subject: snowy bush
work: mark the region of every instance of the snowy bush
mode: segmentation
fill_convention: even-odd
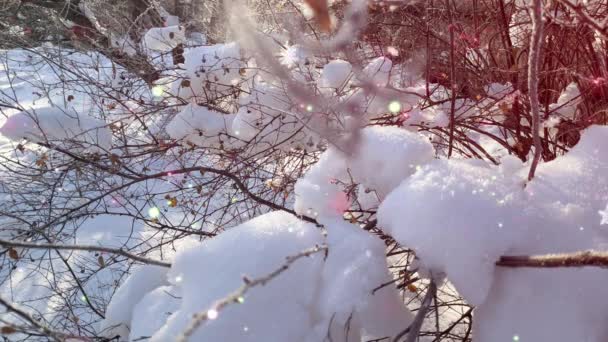
[[[0,90],[0,309],[0,332],[6,340],[111,341],[472,341],[607,341],[606,266],[608,262],[608,137],[605,15],[608,7],[600,2],[500,0],[489,5],[478,1],[382,3],[326,1],[200,3],[187,1],[114,4],[102,0],[82,2],[65,13],[48,3],[6,4],[14,15],[0,14],[0,24],[10,39],[0,45]],[[46,35],[31,24],[44,20],[55,25]]]

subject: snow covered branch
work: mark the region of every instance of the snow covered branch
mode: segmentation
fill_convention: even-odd
[[[528,57],[528,92],[532,117],[532,127],[531,125],[534,149],[534,154],[530,169],[528,176],[528,180],[533,180],[537,167],[542,155],[542,148],[540,134],[540,105],[538,92],[539,76],[540,61],[543,42],[543,30],[544,26],[543,19],[543,5],[542,0],[531,0],[531,5],[532,31],[530,39],[530,45]]]

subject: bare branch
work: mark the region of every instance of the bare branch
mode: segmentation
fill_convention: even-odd
[[[551,254],[535,256],[504,256],[500,258],[496,265],[504,267],[520,267],[543,268],[572,267],[581,267],[590,266],[608,268],[608,252],[586,251],[581,252],[558,254]]]
[[[171,264],[166,262],[147,258],[131,253],[122,249],[118,249],[100,246],[90,245],[72,245],[50,244],[28,243],[11,241],[0,239],[0,245],[7,247],[29,248],[34,249],[44,249],[67,250],[77,250],[97,252],[102,252],[120,255],[128,258],[137,261],[147,264],[155,265],[163,267],[171,267]]]

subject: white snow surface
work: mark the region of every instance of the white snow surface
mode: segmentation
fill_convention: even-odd
[[[242,303],[235,303],[218,312],[217,318],[209,321],[195,331],[191,340],[243,341],[317,341],[330,332],[335,339],[343,340],[345,331],[350,330],[350,336],[395,336],[413,317],[407,310],[394,287],[385,286],[374,292],[375,288],[391,280],[386,263],[384,244],[379,239],[355,226],[339,220],[327,220],[328,236],[327,240],[315,225],[302,221],[289,213],[277,211],[262,215],[227,231],[197,247],[178,253],[168,275],[169,287],[159,281],[159,274],[153,273],[147,277],[152,280],[131,300],[125,301],[123,294],[130,293],[136,281],[129,279],[113,299],[110,307],[123,307],[123,312],[109,311],[108,321],[122,323],[128,314],[135,312],[129,324],[131,341],[143,336],[152,336],[152,341],[170,340],[184,331],[194,313],[212,309],[215,302],[227,296],[243,284],[243,276],[253,279],[264,276],[279,268],[287,258],[315,246],[327,243],[328,253],[319,252],[296,261],[285,272],[263,285],[251,289],[243,298]],[[161,284],[152,291],[150,284]]]
[[[143,37],[143,46],[148,49],[158,51],[166,52],[172,50],[180,44],[184,43],[186,39],[185,34],[185,29],[177,25],[172,26],[162,27],[155,27],[148,30]]]
[[[457,160],[440,160],[428,164],[394,190],[381,205],[378,212],[378,224],[401,243],[414,249],[425,267],[437,276],[443,272],[470,304],[477,305],[473,334],[481,341],[511,340],[516,336],[523,341],[604,341],[608,339],[608,329],[600,322],[608,318],[608,303],[598,299],[608,296],[608,289],[598,285],[608,281],[608,276],[601,268],[513,269],[493,266],[501,255],[529,255],[572,252],[584,250],[605,250],[608,245],[608,232],[600,227],[601,222],[597,214],[605,205],[608,198],[608,151],[605,146],[608,136],[608,127],[592,126],[583,133],[580,143],[564,156],[540,165],[533,181],[526,182],[528,167],[516,171]],[[557,326],[568,326],[568,329],[553,329]]]
[[[9,117],[0,129],[0,134],[9,139],[18,142],[25,138],[37,142],[49,142],[53,143],[58,142],[62,143],[67,140],[77,142],[86,149],[95,150],[99,149],[108,151],[111,147],[112,134],[104,121],[80,114],[71,108],[49,107],[45,107],[17,113]]]

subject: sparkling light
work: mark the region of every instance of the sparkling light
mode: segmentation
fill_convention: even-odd
[[[601,216],[601,220],[600,225],[608,225],[608,203],[606,207],[603,211],[598,211],[599,215]]]
[[[208,319],[213,320],[215,320],[218,316],[218,311],[214,309],[211,309],[207,311],[207,315]]]
[[[518,335],[514,335],[513,337],[513,341],[519,341],[520,339]]]
[[[160,216],[160,212],[159,208],[155,207],[152,207],[148,209],[148,214],[151,218],[155,219],[159,217]]]
[[[313,106],[311,105],[307,105],[306,107],[306,111],[310,112],[313,111]]]
[[[238,303],[242,303],[244,302],[244,298],[243,296],[239,296],[236,300]]]
[[[154,86],[151,90],[153,96],[158,97],[162,96],[164,92],[164,90],[162,86]]]
[[[396,101],[391,101],[388,106],[388,109],[390,113],[396,114],[400,112],[401,110],[401,106],[400,102]]]

